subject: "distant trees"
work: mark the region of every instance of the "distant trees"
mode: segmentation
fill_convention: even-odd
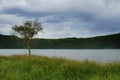
[[[38,34],[39,31],[42,31],[43,27],[42,29],[41,24],[37,19],[33,21],[26,21],[21,25],[15,25],[11,28],[17,33],[15,34],[20,34],[16,36],[20,36],[19,35],[24,39],[25,39],[25,41],[27,45],[29,56],[31,55],[31,49],[30,51],[31,47],[33,35],[34,37],[37,33]]]
[[[120,33],[118,34],[111,35],[98,37],[88,38],[72,38],[56,39],[38,39],[40,38],[33,39],[34,41],[31,47],[34,49],[120,49]],[[13,36],[0,35],[0,49],[23,49],[24,47],[23,39]],[[14,46],[13,44],[14,42]]]

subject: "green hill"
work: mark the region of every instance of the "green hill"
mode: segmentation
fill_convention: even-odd
[[[120,33],[116,34],[108,35],[104,36],[100,36],[89,38],[70,38],[54,39],[38,39],[40,38],[33,39],[33,41],[32,48],[37,49],[120,49]],[[13,36],[0,35],[0,47],[1,49],[6,48],[4,49],[9,48],[9,49],[13,48],[14,49],[18,48],[22,49],[20,48],[26,48],[25,44],[23,39]]]
[[[23,39],[13,36],[9,35],[11,36],[5,35],[0,35],[0,48],[3,49],[9,49],[14,48],[15,49],[20,48],[24,48],[24,44]]]

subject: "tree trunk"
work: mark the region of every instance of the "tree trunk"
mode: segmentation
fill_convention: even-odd
[[[28,53],[30,57],[31,54],[30,45],[28,45]]]
[[[28,40],[27,43],[28,53],[30,57],[31,54],[31,40]]]

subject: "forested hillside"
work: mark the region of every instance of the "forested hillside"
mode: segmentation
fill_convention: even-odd
[[[12,36],[0,35],[0,48],[5,49],[14,49],[25,48],[24,42],[23,39],[19,38],[15,36]]]
[[[33,39],[33,41],[32,48],[37,49],[120,49],[120,33],[118,34],[109,35],[105,36],[101,36],[89,38],[71,38],[55,39]],[[6,49],[6,48],[9,49],[7,48],[12,49],[16,49],[20,48],[21,49],[26,48],[26,46],[23,39],[13,36],[10,36],[0,35],[0,48],[3,49],[3,48]]]

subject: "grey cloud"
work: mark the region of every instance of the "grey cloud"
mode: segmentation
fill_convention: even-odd
[[[23,11],[33,13],[58,13],[56,14],[61,13],[74,13],[72,12],[85,13],[94,15],[98,18],[102,18],[105,19],[109,18],[120,17],[119,15],[120,13],[120,1],[118,0],[91,0],[64,0],[65,1],[61,0],[19,0],[21,1],[15,0],[1,0],[0,6],[2,11],[7,10],[14,8],[16,8]]]
[[[120,8],[120,1],[118,0],[19,0],[21,1],[15,0],[1,0],[0,3],[0,32],[9,34],[7,33],[10,31],[4,31],[4,29],[9,28],[13,25],[16,24],[20,24],[24,21],[30,19],[38,18],[42,23],[42,25],[44,28],[44,34],[40,33],[38,36],[40,37],[49,38],[71,37],[88,37],[92,36],[101,35],[120,32]],[[5,26],[4,28],[2,27]]]

